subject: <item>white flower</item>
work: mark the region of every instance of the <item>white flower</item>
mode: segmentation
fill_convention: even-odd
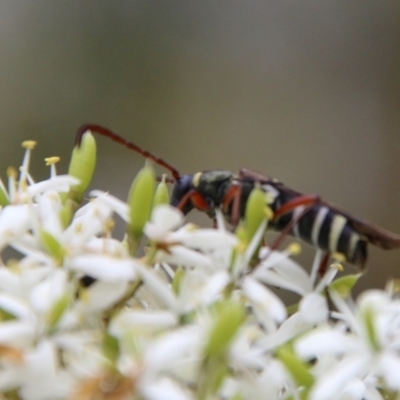
[[[184,224],[183,213],[167,205],[156,207],[144,229],[148,239],[143,253],[131,254],[126,241],[112,236],[113,215],[117,214],[128,223],[128,205],[103,191],[91,192],[95,198],[77,209],[71,206],[68,191],[78,180],[69,176],[57,176],[54,165],[47,181],[35,183],[29,173],[30,150],[26,151],[19,180],[15,171],[9,170],[9,192],[0,181],[3,205],[0,211],[0,253],[9,247],[19,252],[19,258],[0,265],[0,393],[11,392],[21,399],[35,400],[62,399],[83,396],[102,397],[114,395],[152,400],[193,400],[198,398],[295,399],[306,397],[313,400],[381,399],[400,394],[400,302],[394,294],[394,284],[385,291],[369,291],[360,296],[356,304],[332,291],[330,297],[337,311],[329,311],[325,294],[338,269],[331,268],[317,281],[321,258],[318,252],[310,275],[290,258],[290,251],[262,250],[257,265],[253,259],[268,223],[264,221],[246,248],[226,227],[221,211],[216,209],[217,229],[201,229],[191,224]],[[284,303],[267,285],[295,292],[299,297],[296,311],[290,317]],[[297,375],[296,368],[302,368],[301,376]]]
[[[122,280],[127,281],[133,281],[137,275],[136,270],[139,264],[135,264],[135,262],[129,258],[123,259],[112,257],[105,255],[92,255],[88,254],[86,255],[82,255],[76,256],[66,261],[67,266],[70,270],[82,273],[104,281],[110,281],[110,282]]]
[[[223,298],[223,292],[230,282],[229,274],[225,271],[216,271],[213,273],[209,273],[206,269],[187,270],[181,282],[179,293],[177,297],[178,303],[178,309],[181,314],[185,314],[197,309],[203,308],[204,306],[208,306]]]
[[[59,398],[65,398],[70,394],[74,384],[74,378],[64,370],[58,368],[57,356],[55,347],[49,341],[44,341],[38,345],[36,349],[26,354],[24,368],[20,372],[21,386],[22,388],[20,392],[22,398],[29,400],[43,400]]]
[[[63,193],[67,192],[71,186],[73,186],[79,183],[79,181],[77,178],[67,175],[58,175],[60,176],[52,177],[47,180],[28,186],[27,193],[32,197],[36,196],[45,192],[52,191]]]
[[[337,269],[333,267],[328,269],[325,274],[313,288],[316,272],[319,267],[321,259],[321,252],[318,251],[314,261],[314,265],[309,277],[302,268],[283,254],[279,254],[272,253],[265,263],[261,264],[260,268],[257,268],[252,275],[262,282],[273,285],[299,293],[303,296],[299,303],[299,307],[298,311],[285,320],[277,330],[264,338],[263,343],[266,350],[272,349],[287,342],[297,336],[316,326],[325,324],[328,318],[328,306],[325,298],[321,293],[324,289],[332,280],[337,273]],[[276,261],[274,265],[274,257]]]
[[[243,291],[252,304],[253,310],[258,318],[258,320],[264,327],[268,331],[275,331],[277,327],[275,323],[282,323],[285,319],[287,315],[286,313],[286,309],[283,303],[277,296],[264,286],[262,285],[253,278],[249,276],[243,280],[242,285]]]
[[[126,222],[128,222],[128,205],[117,198],[105,192],[99,191],[100,190],[90,191],[90,195],[97,198],[98,201],[103,203],[116,213]]]
[[[148,386],[144,385],[140,388],[141,393],[146,399],[153,400],[195,400],[192,396],[175,382],[171,379],[165,377],[160,379]]]
[[[2,210],[0,214],[0,250],[20,237],[30,229],[36,225],[35,214],[32,205],[24,204],[26,205],[9,205]]]
[[[311,399],[329,399],[345,390],[348,385],[355,379],[374,376],[382,379],[390,390],[396,391],[400,390],[400,379],[397,372],[400,367],[400,360],[398,355],[400,331],[400,303],[396,300],[391,300],[387,292],[374,290],[363,293],[358,300],[358,306],[354,306],[354,311],[336,292],[331,292],[331,297],[339,311],[338,317],[346,324],[347,330],[327,326],[323,329],[310,332],[296,342],[295,349],[300,356],[307,359],[314,358],[321,359],[321,364],[325,358],[331,359],[330,366],[322,371],[318,381],[312,391]],[[366,390],[369,390],[367,381]]]
[[[73,220],[67,229],[62,234],[60,241],[63,245],[68,247],[71,252],[79,252],[86,243],[87,243],[105,230],[106,223],[110,218],[112,214],[112,210],[108,206],[98,199],[95,199],[79,209],[76,213]]]
[[[214,257],[217,252],[224,252],[227,248],[231,251],[237,243],[237,239],[231,234],[223,230],[198,230],[189,224],[175,231],[173,231],[183,223],[183,216],[181,212],[171,206],[161,205],[154,209],[150,222],[146,224],[144,231],[148,238],[158,246],[159,250],[156,257],[156,261],[163,262],[189,267],[197,266],[209,269],[215,267]]]

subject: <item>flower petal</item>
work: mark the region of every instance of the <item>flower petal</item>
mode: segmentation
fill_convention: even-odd
[[[136,276],[135,269],[135,264],[132,260],[115,258],[105,255],[90,255],[87,254],[74,257],[67,263],[69,269],[86,274],[97,279],[111,282],[119,280],[125,280],[130,281],[134,280]]]
[[[86,289],[84,299],[80,302],[83,308],[85,313],[99,312],[110,308],[120,300],[124,296],[127,291],[129,283],[128,280],[121,280],[114,281],[97,281],[88,288]]]
[[[315,293],[310,293],[302,298],[299,304],[299,311],[301,314],[303,319],[312,325],[318,325],[327,321],[329,313],[328,305],[325,297],[319,294]]]
[[[252,303],[255,310],[262,322],[265,322],[265,317],[279,323],[283,321],[286,317],[286,308],[282,301],[273,293],[254,279],[248,276],[243,280],[242,287],[245,294]]]
[[[32,206],[24,204],[25,205],[10,205],[5,207],[0,213],[0,250],[7,244],[19,237],[34,225],[36,221],[34,215],[32,211]]]
[[[45,280],[35,286],[31,292],[29,298],[30,298],[30,302],[36,311],[43,313],[47,312],[52,306],[54,301],[56,301],[63,294],[66,289],[67,280],[66,271],[56,270],[53,274],[49,275]]]
[[[311,331],[295,341],[295,350],[300,357],[307,360],[327,355],[333,355],[338,356],[343,355],[349,352],[355,352],[361,349],[358,339],[337,330],[328,327],[324,327],[319,329]]]
[[[196,251],[192,250],[180,245],[175,246],[171,246],[169,249],[170,254],[162,251],[157,253],[157,260],[163,262],[171,264],[179,265],[187,267],[192,267],[196,266],[201,267],[212,267],[212,260],[208,257]]]
[[[204,252],[209,252],[219,250],[222,248],[231,248],[237,245],[238,241],[237,237],[232,234],[228,232],[223,232],[218,230],[212,229],[200,229],[191,232],[181,238],[181,243],[185,246],[200,250]]]
[[[133,331],[136,332],[151,332],[171,328],[177,325],[178,319],[176,315],[169,311],[141,311],[123,310],[111,321],[110,328],[110,333],[119,338]]]
[[[128,215],[128,205],[124,202],[106,192],[104,192],[99,190],[95,190],[90,192],[90,196],[96,197],[98,201],[102,202],[106,205],[116,213],[127,223],[129,218]]]
[[[355,356],[346,358],[342,361],[336,364],[334,368],[321,377],[319,379],[311,390],[310,395],[310,400],[329,400],[342,391],[345,386],[349,383],[363,371],[367,361],[361,357]]]
[[[64,192],[68,192],[69,188],[72,186],[79,184],[79,179],[76,178],[69,175],[59,175],[46,180],[42,181],[29,186],[27,190],[29,195],[33,197],[41,193],[48,191]]]

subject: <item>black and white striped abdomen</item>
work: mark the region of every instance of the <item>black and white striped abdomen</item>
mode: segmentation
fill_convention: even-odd
[[[367,240],[358,234],[351,225],[347,218],[322,204],[315,204],[306,214],[302,216],[294,227],[291,232],[292,235],[310,244],[327,252],[343,254],[348,262],[358,265],[362,267],[366,261],[367,255]],[[284,215],[272,224],[272,228],[280,231],[284,229],[293,219],[297,220],[298,216],[304,211],[304,207],[297,207],[294,211]]]

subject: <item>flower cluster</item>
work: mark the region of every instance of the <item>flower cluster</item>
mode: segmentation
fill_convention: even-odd
[[[0,249],[3,259],[0,265],[0,391],[4,399],[46,400],[61,399],[140,399],[147,400],[248,399],[383,399],[400,394],[400,305],[394,282],[384,291],[367,291],[354,302],[349,294],[359,275],[336,276],[340,266],[335,263],[320,277],[318,273],[321,255],[318,251],[310,274],[290,258],[296,250],[293,246],[281,252],[259,246],[268,223],[265,218],[245,241],[239,232],[231,233],[217,209],[217,229],[201,229],[185,222],[182,213],[168,205],[163,181],[155,190],[153,173],[146,166],[134,183],[127,203],[101,191],[90,192],[91,200],[81,205],[94,168],[92,136],[86,135],[80,149],[76,149],[68,175],[56,175],[55,157],[47,160],[51,167],[50,178],[36,184],[28,172],[32,142],[25,143],[26,151],[19,175],[13,170],[8,170],[8,188],[0,184]],[[272,289],[277,287],[297,294],[300,300],[295,306],[287,307]],[[128,232],[121,241],[112,236],[113,220],[116,214],[126,222]],[[20,256],[5,262],[9,248],[16,250]]]

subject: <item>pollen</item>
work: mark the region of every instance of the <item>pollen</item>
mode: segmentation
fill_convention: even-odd
[[[296,242],[294,242],[288,245],[290,246],[287,247],[287,251],[293,256],[300,254],[302,249],[300,244]]]
[[[60,161],[60,157],[54,156],[53,157],[49,157],[44,159],[46,163],[46,167],[47,166],[53,165],[59,162]]]
[[[37,143],[36,141],[31,140],[27,140],[22,142],[22,146],[23,148],[31,150],[34,149]]]

